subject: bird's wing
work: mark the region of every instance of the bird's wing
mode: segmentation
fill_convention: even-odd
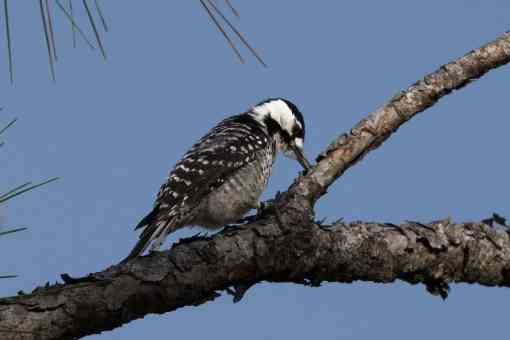
[[[248,120],[242,114],[227,119],[221,122],[196,143],[175,166],[169,175],[168,181],[162,185],[158,194],[155,207],[157,211],[149,223],[170,218],[184,205],[190,208],[197,206],[202,198],[219,186],[234,173],[243,166],[255,160],[257,152],[267,147],[269,142],[268,136],[258,123]]]
[[[269,147],[270,140],[264,129],[256,121],[242,114],[224,120],[211,130],[185,154],[170,173],[167,181],[160,188],[153,210],[137,225],[136,229],[145,228],[140,235],[139,240],[127,258],[122,261],[127,261],[143,253],[149,245],[163,233],[167,233],[169,228],[173,230],[178,227],[179,215],[182,211],[188,211],[198,205],[205,196],[226,181],[233,174],[248,163],[255,160],[259,151]]]

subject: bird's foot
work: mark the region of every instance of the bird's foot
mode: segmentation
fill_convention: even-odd
[[[275,212],[276,211],[276,207],[275,200],[271,199],[264,202],[259,202],[257,206],[257,217],[264,217]],[[277,197],[279,194],[278,192]]]
[[[275,207],[274,200],[273,201],[272,199],[264,202],[259,202],[252,208],[257,210],[256,214],[252,215],[246,216],[236,221],[236,224],[245,224],[254,222],[257,220],[267,216],[275,211]]]

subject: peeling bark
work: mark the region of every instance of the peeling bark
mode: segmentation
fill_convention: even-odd
[[[398,226],[386,223],[357,222],[325,226],[314,222],[314,204],[343,172],[363,158],[365,154],[379,146],[407,120],[436,103],[440,98],[480,77],[492,69],[510,62],[510,32],[499,38],[430,74],[393,98],[385,105],[357,124],[349,133],[341,135],[317,158],[318,163],[307,175],[298,177],[288,191],[276,197],[272,209],[249,224],[225,230],[213,237],[185,239],[173,246],[171,250],[135,259],[123,265],[114,265],[101,272],[91,274],[81,281],[36,288],[32,293],[0,299],[0,331],[3,339],[71,339],[112,329],[151,313],[165,313],[183,306],[198,305],[214,299],[221,291],[233,286],[239,289],[238,298],[242,297],[243,290],[260,281],[289,282],[317,286],[324,281],[349,283],[358,280],[377,282],[392,282],[398,279],[411,283],[424,283],[430,292],[446,297],[449,282],[476,283],[489,286],[510,286],[510,238],[506,226],[493,226],[502,220],[494,218],[477,223],[456,224],[446,219],[429,223],[409,222]]]

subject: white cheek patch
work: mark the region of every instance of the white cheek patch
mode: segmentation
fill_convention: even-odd
[[[280,127],[290,135],[292,135],[293,128],[296,124],[302,129],[302,124],[298,121],[293,113],[287,104],[282,100],[274,100],[263,104],[252,109],[254,116],[258,121],[263,122],[265,117],[269,115],[272,119],[278,123]]]
[[[279,100],[270,103],[271,107],[270,113],[273,119],[277,121],[284,130],[291,134],[294,125],[296,121],[294,115],[285,102]]]

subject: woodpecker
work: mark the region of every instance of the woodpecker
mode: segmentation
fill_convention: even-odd
[[[304,155],[303,146],[305,135],[305,123],[302,113],[291,101],[281,98],[271,98],[261,102],[243,113],[226,118],[214,127],[203,137],[178,161],[159,191],[152,211],[142,219],[135,229],[144,228],[140,235],[139,240],[124,262],[142,254],[148,248],[153,251],[158,249],[170,233],[185,226],[194,225],[213,230],[237,221],[251,209],[257,207],[259,198],[266,186],[271,172],[272,165],[278,153],[283,152],[286,156],[298,160],[305,170],[310,170],[310,164]]]

